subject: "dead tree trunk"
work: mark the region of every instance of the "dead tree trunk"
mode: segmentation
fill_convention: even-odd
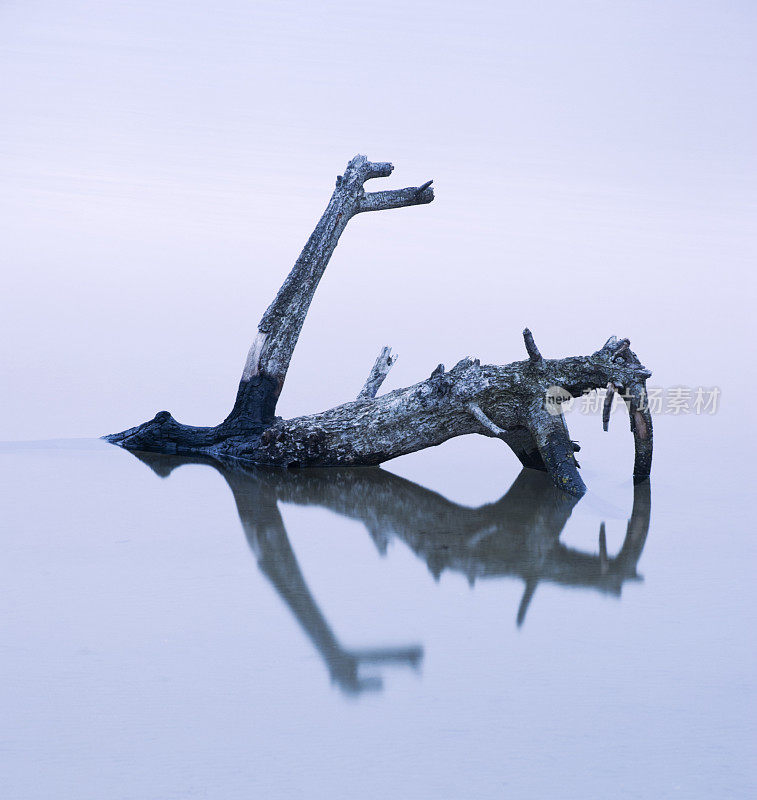
[[[189,455],[281,467],[372,465],[441,443],[454,436],[475,433],[502,439],[515,453],[524,466],[547,471],[556,485],[577,497],[585,492],[564,418],[559,410],[544,402],[550,388],[559,387],[574,396],[607,386],[608,392],[621,391],[628,406],[636,450],[634,477],[637,482],[649,477],[652,454],[652,422],[646,400],[645,381],[651,374],[629,348],[630,341],[612,337],[593,355],[551,360],[542,357],[528,328],[523,333],[529,360],[505,365],[481,365],[478,360],[464,359],[447,372],[441,363],[424,382],[375,397],[395,358],[384,347],[357,399],[321,413],[287,420],[275,416],[275,409],[295,347],[314,293],[348,220],[359,213],[430,203],[434,198],[431,180],[418,187],[369,193],[364,190],[366,180],[391,175],[392,164],[370,162],[360,154],[350,161],[344,174],[339,176],[328,206],[286,280],[262,318],[243,371],[234,405],[226,420],[214,427],[185,426],[164,410],[142,425],[103,438],[130,450]]]

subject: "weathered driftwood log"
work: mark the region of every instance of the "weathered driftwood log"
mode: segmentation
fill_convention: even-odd
[[[390,176],[392,164],[370,162],[360,154],[350,161],[344,174],[339,176],[328,206],[272,304],[263,315],[245,365],[234,406],[226,419],[214,428],[181,425],[165,410],[139,426],[103,438],[130,450],[199,456],[270,466],[295,467],[373,465],[471,433],[500,438],[513,450],[524,466],[548,472],[557,486],[578,497],[585,492],[563,414],[545,401],[550,389],[557,386],[575,396],[600,388],[622,392],[628,407],[635,444],[634,479],[638,482],[649,477],[652,455],[652,422],[646,399],[645,381],[651,374],[629,348],[629,340],[612,337],[592,355],[551,360],[542,357],[528,328],[523,333],[529,360],[503,365],[481,365],[478,360],[464,359],[447,372],[441,363],[425,381],[375,397],[394,360],[384,348],[357,399],[321,413],[285,420],[275,415],[276,405],[300,331],[318,284],[348,221],[358,213],[431,203],[434,197],[431,180],[418,187],[369,193],[363,187],[368,179]]]

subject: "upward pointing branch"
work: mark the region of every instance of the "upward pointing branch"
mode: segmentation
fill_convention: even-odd
[[[391,368],[397,360],[398,356],[391,353],[391,347],[384,346],[379,354],[363,387],[358,395],[358,399],[368,399],[375,398],[377,392],[383,383]]]
[[[531,361],[535,363],[541,361],[543,357],[537,347],[530,329],[526,328],[523,331],[523,336],[526,349]]]
[[[338,177],[335,189],[324,213],[276,297],[264,314],[258,326],[258,334],[250,350],[242,377],[243,382],[259,375],[266,375],[273,379],[277,398],[283,385],[291,358],[316,289],[342,233],[350,219],[357,213],[430,203],[435,197],[429,183],[415,187],[366,194],[363,185],[366,180],[389,176],[394,168],[390,163],[369,161],[364,155],[357,155],[348,164],[344,174]]]

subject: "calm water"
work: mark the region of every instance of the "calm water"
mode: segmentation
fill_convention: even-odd
[[[625,431],[601,439],[598,419],[571,421],[586,445],[582,463],[592,491],[577,504],[556,492],[536,472],[518,472],[508,451],[470,437],[377,470],[234,473],[169,457],[133,455],[92,439],[6,444],[0,454],[7,497],[3,535],[2,756],[7,798],[413,797],[749,797],[754,787],[754,547],[750,508],[740,497],[739,479],[717,469],[698,481],[695,459],[724,429],[718,416],[658,420],[658,460],[653,482],[634,489],[626,478],[631,454]]]

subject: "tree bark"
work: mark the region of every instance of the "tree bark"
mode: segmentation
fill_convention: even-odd
[[[384,347],[357,399],[321,413],[285,420],[275,416],[276,404],[284,383],[289,364],[318,283],[349,220],[358,213],[431,203],[435,196],[430,181],[418,187],[366,193],[363,184],[370,179],[390,176],[392,164],[370,162],[360,154],[350,161],[343,175],[339,176],[329,204],[278,294],[261,319],[243,371],[234,406],[225,421],[214,427],[185,426],[164,410],[142,425],[103,438],[130,450],[210,457],[214,459],[283,467],[374,465],[472,432],[503,439],[525,466],[548,472],[556,486],[578,497],[585,491],[561,408],[544,402],[554,386],[574,396],[610,385],[624,392],[636,446],[634,477],[637,482],[648,478],[652,454],[652,423],[646,401],[645,381],[651,374],[629,348],[630,341],[612,337],[593,355],[552,360],[543,358],[528,328],[523,332],[528,360],[505,365],[481,365],[478,360],[464,359],[447,372],[441,363],[424,382],[375,397],[396,357]]]

